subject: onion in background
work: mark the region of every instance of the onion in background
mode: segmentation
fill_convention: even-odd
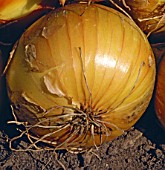
[[[41,8],[42,7],[38,4],[40,4],[41,0],[29,0],[31,1],[27,0],[1,0],[0,3],[0,23],[5,22],[16,19],[23,17],[26,15],[27,15],[35,10],[37,10]]]
[[[157,81],[156,86],[155,103],[155,108],[157,116],[160,122],[164,128],[165,130],[165,49],[164,52],[163,56],[160,60],[160,63],[158,68]]]
[[[58,2],[57,0],[0,0],[0,24],[17,20],[26,16],[34,12],[34,11],[38,11],[43,10],[47,8],[49,8],[57,6]]]
[[[109,0],[115,2],[121,7],[129,13],[138,25],[146,34],[150,35],[151,33],[155,33],[164,32],[165,30],[165,0]]]

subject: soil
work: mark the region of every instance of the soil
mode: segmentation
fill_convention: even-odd
[[[1,149],[0,153],[0,157],[1,161],[0,166],[2,170],[22,170],[49,169],[47,170],[54,169],[62,170],[64,165],[66,169],[78,169],[82,170],[103,169],[128,169],[132,170],[143,169],[152,169],[156,170],[161,169],[165,169],[165,148],[158,146],[150,141],[146,137],[142,136],[142,134],[139,130],[132,129],[131,131],[114,141],[106,144],[102,146],[97,150],[93,150],[92,152],[87,152],[83,154],[78,154],[78,155],[70,153],[64,151],[56,152],[52,151],[30,152],[11,152],[5,148],[3,139],[1,137],[0,145]]]
[[[71,170],[137,170],[165,170],[165,130],[160,124],[156,116],[154,109],[154,98],[153,98],[147,110],[138,122],[130,130],[126,132],[121,136],[114,140],[104,144],[97,149],[95,148],[89,151],[82,153],[77,154],[68,152],[64,150],[56,151],[52,150],[32,151],[14,151],[10,149],[9,144],[9,140],[18,134],[17,125],[7,124],[8,120],[14,120],[9,111],[4,112],[4,108],[9,104],[7,99],[1,99],[0,118],[0,170],[60,170],[64,169]],[[9,52],[11,49],[10,41],[4,41],[7,40],[11,40],[10,38],[14,36],[15,39],[12,38],[13,42],[21,35],[21,31],[15,35],[13,35],[13,31],[9,30],[8,33],[10,34],[6,34],[6,28],[4,29],[1,28],[0,31],[0,48],[3,54],[5,54],[3,63],[5,66],[8,56]],[[165,54],[165,45],[162,46],[162,41],[160,48],[153,44],[153,47],[158,63],[161,56]],[[26,148],[28,142],[26,138],[22,137],[16,142],[15,142],[13,147],[18,149],[21,148]],[[7,95],[5,91],[3,91],[3,96]],[[4,84],[4,78],[0,81]],[[17,26],[15,26],[15,30],[17,30]],[[156,44],[158,42],[153,42]]]

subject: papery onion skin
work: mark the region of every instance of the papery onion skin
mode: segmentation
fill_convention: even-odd
[[[150,46],[146,37],[133,21],[116,11],[107,7],[98,5],[74,4],[61,8],[50,13],[46,16],[40,19],[27,30],[20,39],[16,50],[7,72],[7,81],[9,97],[13,107],[14,112],[19,120],[27,122],[34,127],[30,129],[38,138],[47,141],[52,141],[56,149],[64,148],[70,150],[88,149],[94,146],[98,146],[117,137],[136,123],[146,109],[148,105],[152,95],[155,79],[155,60]]]
[[[165,130],[165,80],[164,82],[165,74],[165,56],[164,56],[161,61],[158,71],[157,77],[156,90],[155,104],[155,108],[157,116],[159,120],[164,128]]]
[[[151,1],[145,0],[121,0],[123,1],[117,0],[112,0],[118,4],[128,12],[132,17],[141,29],[147,34],[153,33],[164,32],[165,30],[165,0],[149,0]]]

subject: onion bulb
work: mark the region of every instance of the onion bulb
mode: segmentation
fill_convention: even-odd
[[[30,138],[39,141],[53,144],[56,149],[83,150],[90,148],[94,146],[96,147],[119,136],[126,130],[133,126],[145,111],[152,95],[155,79],[155,62],[153,53],[146,37],[133,21],[122,14],[108,7],[93,4],[89,5],[83,4],[72,4],[53,11],[41,18],[31,26],[27,30],[20,39],[11,61],[8,67],[7,76],[8,93],[11,103],[12,109],[18,120],[23,121],[28,123],[27,130],[31,134]]]
[[[41,6],[38,4],[42,1],[40,0],[29,0],[31,1],[27,0],[0,0],[0,23],[11,20],[17,19],[26,15],[30,13],[35,10],[39,9]]]
[[[165,56],[164,56],[161,61],[159,67],[157,78],[156,91],[155,106],[156,113],[158,118],[165,129],[165,80],[164,82],[165,74]]]
[[[149,34],[155,32],[161,32],[165,31],[165,0],[132,0],[113,0],[118,4],[128,12],[133,18],[138,25],[145,33]],[[114,1],[112,0],[110,0],[110,1]]]

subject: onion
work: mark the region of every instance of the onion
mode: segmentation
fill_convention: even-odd
[[[149,35],[150,33],[163,32],[165,31],[165,0],[149,0],[151,1],[145,0],[113,0],[118,4],[128,12],[133,18],[138,25],[143,31]],[[112,0],[110,0],[110,1],[114,1]]]
[[[40,141],[53,144],[56,149],[83,150],[98,146],[117,137],[136,123],[146,109],[148,105],[152,95],[155,79],[155,62],[153,53],[146,37],[133,21],[122,14],[108,7],[99,5],[73,4],[56,10],[50,13],[36,22],[22,35],[8,68],[7,75],[8,92],[13,112],[20,121],[27,122],[26,132],[28,132],[28,138],[37,140],[35,144]]]
[[[164,79],[165,75],[165,56],[164,56],[161,61],[158,72],[157,78],[156,91],[155,104],[155,108],[157,116],[164,128],[165,128],[165,83]]]
[[[38,9],[42,7],[38,4],[42,1],[40,0],[35,0],[31,1],[27,0],[0,0],[0,23],[10,20],[17,19],[26,15],[32,12],[33,11]]]

